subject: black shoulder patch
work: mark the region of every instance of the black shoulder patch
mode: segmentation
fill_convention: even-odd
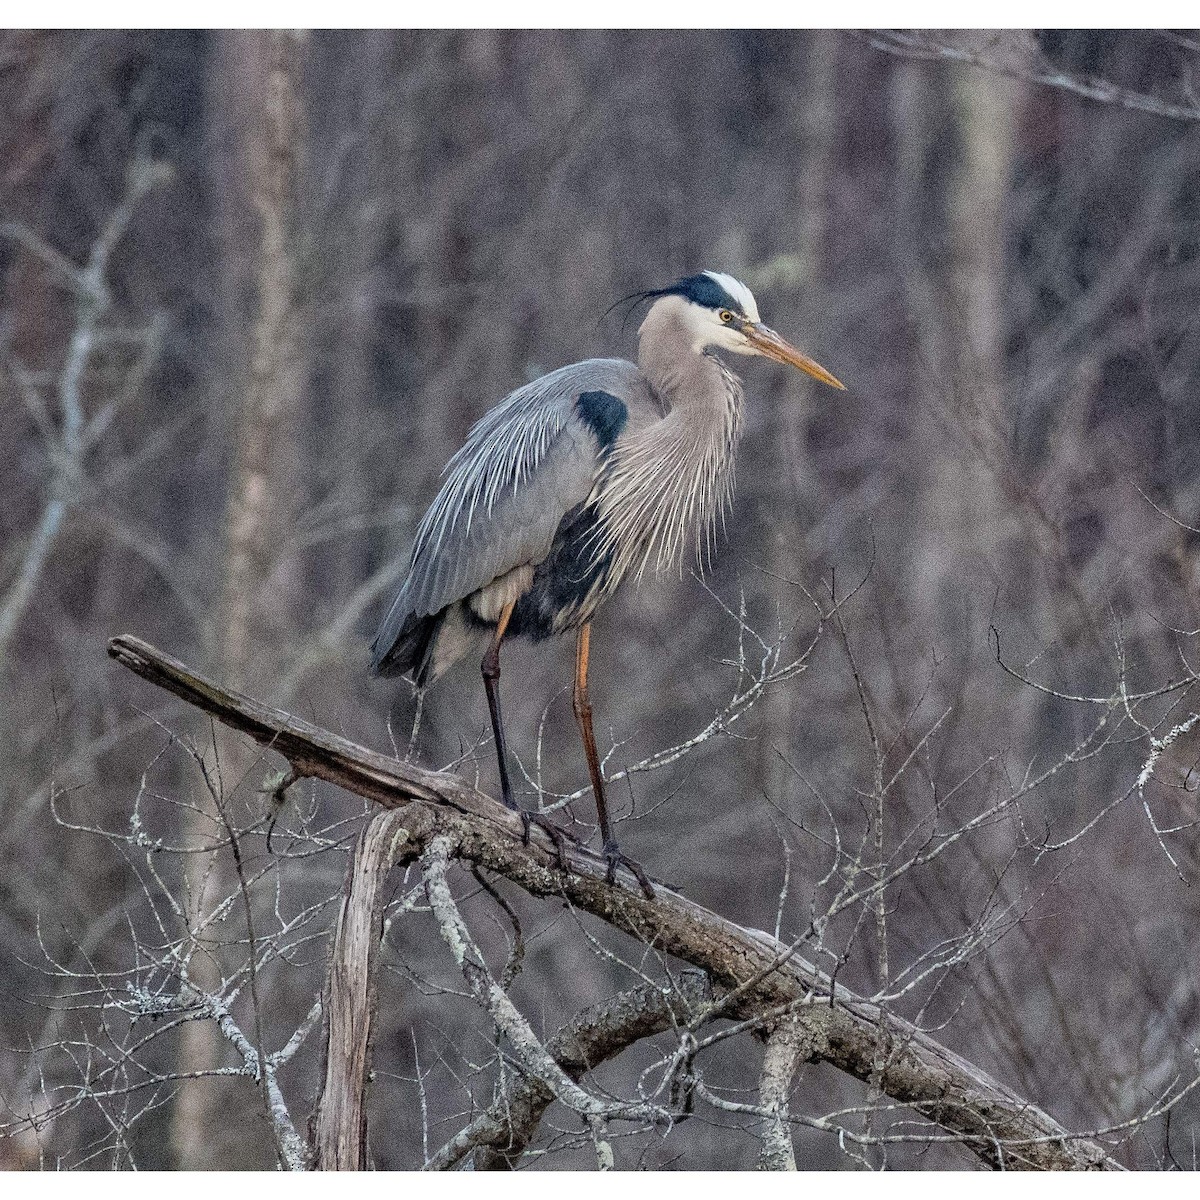
[[[727,291],[708,274],[700,274],[682,280],[665,290],[668,294],[679,295],[703,307],[714,309],[726,308],[741,313],[741,307]]]
[[[617,397],[600,389],[581,393],[576,400],[576,408],[581,418],[596,437],[603,451],[609,450],[624,428],[627,418],[627,406]]]

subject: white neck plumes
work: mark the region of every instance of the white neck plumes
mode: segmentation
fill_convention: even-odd
[[[598,556],[611,555],[611,568],[617,580],[632,572],[638,578],[652,561],[656,572],[682,568],[687,551],[693,546],[702,568],[712,547],[718,518],[722,519],[732,497],[734,451],[741,432],[741,382],[718,358],[698,348],[693,304],[671,295],[655,303],[640,330],[639,365],[667,410],[665,417],[619,441],[598,478],[593,497],[600,517],[596,542]]]

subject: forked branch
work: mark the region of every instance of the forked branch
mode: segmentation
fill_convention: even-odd
[[[219,686],[137,638],[123,635],[109,642],[109,654],[134,672],[284,756],[297,775],[323,779],[389,809],[403,808],[404,857],[423,855],[437,878],[443,861],[455,856],[506,877],[533,896],[564,899],[643,943],[708,973],[716,997],[709,1014],[743,1019],[787,1008],[807,1054],[835,1065],[939,1125],[993,1167],[1009,1169],[1075,1170],[1120,1169],[1097,1142],[1070,1133],[1045,1113],[915,1027],[890,1013],[885,1025],[877,1006],[831,984],[828,976],[771,935],[734,924],[657,881],[654,900],[646,899],[633,876],[620,871],[613,887],[605,883],[606,860],[580,846],[567,848],[567,873],[558,869],[555,847],[537,829],[526,846],[518,817],[457,778],[380,755],[291,715]],[[481,976],[477,982],[482,994],[490,982]],[[453,923],[453,912],[446,906],[445,923]]]

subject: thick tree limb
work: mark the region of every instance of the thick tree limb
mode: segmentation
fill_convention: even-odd
[[[582,1089],[541,1042],[503,988],[495,981],[455,902],[447,878],[447,869],[457,850],[452,837],[437,835],[430,841],[422,857],[428,898],[443,938],[480,1006],[490,1014],[497,1030],[503,1034],[524,1075],[539,1082],[556,1099],[582,1117],[589,1125],[601,1170],[612,1169],[614,1158],[607,1134],[609,1122],[614,1119],[670,1120],[670,1114],[655,1104],[603,1100]]]
[[[346,890],[335,931],[325,1007],[328,1023],[324,1077],[314,1117],[314,1170],[366,1170],[366,1126],[364,1105],[370,1061],[371,1037],[375,1006],[375,965],[382,932],[382,885],[389,868],[416,853],[405,826],[407,809],[380,812],[363,829],[350,867]]]
[[[536,831],[530,846],[522,844],[520,819],[455,777],[389,759],[262,703],[223,688],[138,639],[123,635],[110,641],[109,653],[128,668],[283,755],[298,774],[324,779],[391,809],[416,801],[405,814],[404,827],[413,847],[424,851],[439,838],[439,853],[459,856],[507,877],[533,895],[561,897],[641,941],[707,971],[719,987],[736,991],[737,1005],[729,1016],[797,1001],[796,1017],[820,1057],[861,1080],[875,1082],[882,1092],[950,1132],[991,1166],[1009,1169],[1120,1169],[1099,1144],[1070,1134],[1042,1111],[989,1077],[985,1072],[892,1014],[884,1027],[878,1007],[839,988],[831,1001],[828,977],[768,934],[740,927],[658,883],[655,900],[647,900],[631,875],[619,871],[615,886],[605,884],[605,860],[581,847],[568,848],[569,875],[557,870],[554,847]]]
[[[568,1077],[575,1081],[639,1040],[668,1030],[698,1015],[711,993],[704,973],[691,970],[682,975],[677,989],[642,984],[585,1009],[546,1042],[546,1049]],[[514,1167],[536,1132],[542,1115],[556,1097],[539,1079],[526,1076],[513,1083],[506,1093],[430,1158],[426,1170],[448,1170],[467,1154],[474,1150],[474,1170],[506,1170]]]
[[[796,1072],[803,1061],[816,1055],[817,1049],[812,1043],[800,1014],[790,1011],[778,1021],[768,1037],[760,1079],[760,1097],[762,1105],[773,1115],[764,1128],[758,1166],[760,1170],[793,1171],[797,1169],[791,1129],[788,1123],[788,1097]]]
[[[413,817],[421,821],[420,808],[409,806],[377,813],[364,827],[347,874],[346,890],[334,935],[331,966],[324,1008],[328,1015],[324,1077],[313,1120],[314,1170],[366,1170],[365,1100],[376,999],[376,964],[381,935],[384,879],[391,867],[412,861],[417,851],[406,827]],[[703,971],[683,972],[677,988],[637,987],[585,1010],[547,1042],[545,1050],[571,1082],[637,1041],[696,1017],[712,994]],[[448,1170],[474,1151],[475,1170],[509,1170],[533,1138],[545,1109],[556,1099],[555,1091],[533,1073],[515,1077],[504,1095],[431,1157],[426,1170]]]

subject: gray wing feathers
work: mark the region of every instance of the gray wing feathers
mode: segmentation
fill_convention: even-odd
[[[409,574],[384,626],[409,614],[434,614],[518,566],[540,562],[549,551],[559,522],[568,510],[585,499],[591,490],[597,461],[597,442],[577,414],[575,403],[580,392],[599,388],[624,398],[638,386],[637,368],[625,361],[601,359],[574,364],[551,373],[511,393],[472,428],[465,443],[446,466],[444,484],[418,527]]]
[[[462,517],[440,537],[416,548],[409,578],[404,589],[405,600],[413,613],[431,614],[487,585],[516,566],[541,561],[548,552],[564,512],[588,496],[595,463],[595,449],[586,443],[586,433],[567,425],[558,434],[524,482],[499,492],[492,504],[481,504],[469,518]]]

